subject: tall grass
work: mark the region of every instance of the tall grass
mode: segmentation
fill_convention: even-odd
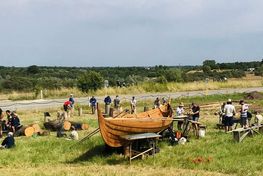
[[[134,95],[144,93],[168,92],[192,91],[201,90],[213,90],[227,88],[239,88],[258,87],[263,86],[263,79],[253,80],[241,79],[239,80],[230,80],[226,82],[207,82],[209,83],[201,82],[179,83],[168,83],[164,84],[151,82],[147,82],[137,85],[126,87],[118,88],[120,87],[115,87],[103,88],[96,91],[92,91],[87,93],[82,92],[76,88],[64,88],[53,90],[43,90],[43,98],[55,98],[68,97],[72,93],[77,97],[96,95],[98,96],[103,95],[101,96],[107,95],[130,94]],[[12,91],[14,92],[8,93],[0,94],[0,99],[4,99],[8,98],[10,100],[25,100],[36,99],[40,98],[40,94],[38,92],[37,97],[35,92],[18,92]]]

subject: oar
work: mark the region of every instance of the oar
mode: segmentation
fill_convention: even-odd
[[[98,128],[96,129],[83,138],[77,143],[80,143],[91,137],[97,133],[98,133],[100,129]]]
[[[69,148],[71,148],[76,145],[79,144],[88,139],[94,135],[99,132],[100,129],[98,128],[96,129],[90,133],[86,136],[76,143],[70,146]]]

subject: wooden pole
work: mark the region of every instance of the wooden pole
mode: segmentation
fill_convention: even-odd
[[[81,107],[79,108],[78,109],[78,115],[81,116],[82,116],[83,112]]]

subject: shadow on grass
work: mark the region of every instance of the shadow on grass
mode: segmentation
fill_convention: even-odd
[[[96,162],[97,159],[94,158],[98,157],[103,159],[101,160],[107,164],[113,165],[118,164],[125,163],[125,161],[124,157],[122,158],[113,157],[113,154],[122,154],[122,148],[113,148],[103,145],[98,145],[79,156],[71,161],[68,161],[69,164],[75,164],[83,162]],[[100,159],[98,159],[98,162],[100,162]]]

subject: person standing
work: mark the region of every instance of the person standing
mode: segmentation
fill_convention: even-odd
[[[184,114],[184,104],[181,102],[176,109],[176,116],[178,117],[179,116],[183,116]],[[181,130],[182,130],[182,126],[184,122],[182,121],[178,121],[178,129]]]
[[[154,107],[155,109],[160,107],[160,101],[159,97],[157,97],[154,102]]]
[[[248,110],[248,106],[249,105],[245,104],[244,100],[240,100],[239,104],[241,105],[240,110],[240,121],[241,127],[247,128],[248,126],[248,118],[247,114]]]
[[[71,106],[73,109],[75,101],[73,95],[74,94],[70,94],[69,101],[71,102]]]
[[[114,108],[117,109],[118,112],[120,109],[120,99],[118,95],[116,95],[116,98],[114,100]]]
[[[106,96],[108,97],[105,97],[104,101],[105,105],[105,115],[108,116],[110,111],[111,100],[110,96]]]
[[[233,120],[234,115],[235,117],[236,112],[235,108],[232,104],[232,100],[230,99],[228,99],[227,103],[224,108],[225,122],[224,124],[225,128],[225,132],[231,131],[232,130]]]
[[[131,110],[131,114],[136,114],[136,108],[137,102],[134,96],[133,95],[131,102],[130,101]]]
[[[191,106],[192,114],[192,120],[194,121],[198,121],[200,116],[200,108],[196,103],[192,103],[192,108]]]
[[[74,110],[74,106],[75,100],[72,93],[71,95],[70,93],[69,101],[71,102],[70,106],[71,106],[70,112],[71,110],[71,114],[73,117]]]
[[[70,118],[70,113],[72,106],[71,105],[71,101],[67,100],[69,101],[65,101],[63,105],[63,108],[65,112],[64,115],[65,113],[65,119]]]
[[[225,119],[224,114],[224,108],[226,104],[227,103],[223,102],[219,109],[219,114],[218,112],[219,116],[219,124],[224,124]]]
[[[0,107],[0,138],[2,138],[3,131],[3,127],[5,124],[3,111]]]
[[[96,101],[96,99],[93,95],[89,102],[92,110],[92,114],[95,114],[96,110],[97,99]]]

